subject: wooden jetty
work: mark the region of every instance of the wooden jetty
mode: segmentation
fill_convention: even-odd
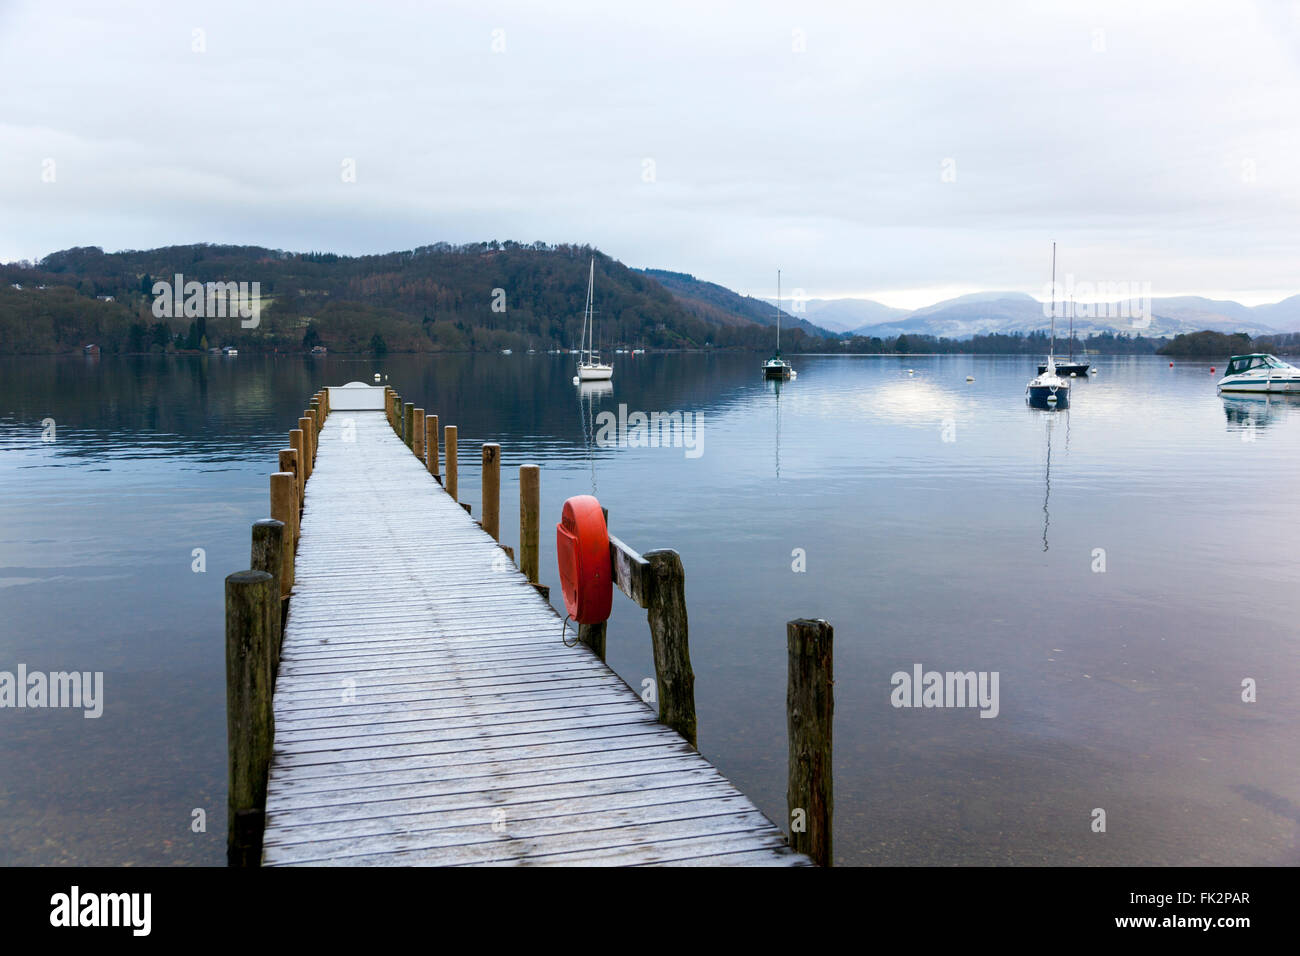
[[[672,550],[639,554],[610,538],[617,587],[647,611],[655,652],[658,713],[604,663],[604,624],[567,632],[537,581],[539,468],[521,468],[520,568],[498,538],[500,447],[484,444],[482,517],[475,521],[453,493],[458,475],[456,427],[447,425],[440,444],[438,419],[386,389],[355,383],[317,393],[271,478],[272,518],[254,524],[252,568],[226,578],[231,865],[801,865],[830,863],[830,627],[824,621],[789,624],[791,743],[790,794],[793,848],[784,834],[695,749],[695,713],[681,561]]]

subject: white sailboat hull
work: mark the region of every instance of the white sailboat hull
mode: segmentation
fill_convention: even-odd
[[[579,365],[578,370],[578,377],[580,381],[599,381],[612,379],[613,369],[612,365],[595,364],[597,365]]]

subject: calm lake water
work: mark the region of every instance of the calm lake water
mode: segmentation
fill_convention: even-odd
[[[269,511],[267,474],[310,392],[382,371],[404,396],[461,428],[462,497],[478,511],[479,443],[503,445],[502,542],[517,545],[517,464],[542,463],[542,580],[558,590],[552,527],[565,497],[597,490],[614,532],[636,548],[675,547],[685,562],[701,750],[775,821],[785,820],[785,621],[823,616],[835,625],[835,857],[840,864],[1300,864],[1300,560],[1300,403],[1219,398],[1208,365],[1124,357],[1100,360],[1100,375],[1078,383],[1068,413],[1027,409],[1022,396],[1034,362],[1014,357],[796,357],[797,379],[779,387],[759,380],[760,355],[618,356],[611,393],[578,393],[569,356],[517,355],[425,358],[0,358],[0,671],[104,671],[105,709],[99,720],[68,710],[0,709],[0,864],[224,864],[225,801],[223,575],[249,564],[249,524]],[[622,403],[632,411],[684,411],[702,415],[702,455],[680,448],[589,448],[583,422]],[[892,707],[891,674],[924,670],[998,672],[999,715],[983,720],[976,709]],[[654,673],[644,613],[616,594],[608,660],[633,687]],[[1258,702],[1242,702],[1243,679],[1256,681]],[[1106,810],[1106,833],[1092,833],[1093,809]],[[193,833],[194,810],[207,811],[207,833]],[[54,442],[42,441],[43,419],[55,419]],[[194,571],[194,548],[205,549],[206,572]]]

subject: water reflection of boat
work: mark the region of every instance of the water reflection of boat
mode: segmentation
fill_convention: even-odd
[[[592,495],[597,494],[597,488],[595,456],[598,433],[596,422],[598,407],[603,403],[603,399],[613,393],[612,380],[588,380],[580,382],[577,389],[584,441],[584,445],[590,464]]]
[[[1262,428],[1287,415],[1290,409],[1300,409],[1300,395],[1261,393],[1238,393],[1220,395],[1229,431],[1244,428]]]
[[[1050,524],[1050,512],[1049,508],[1050,500],[1052,448],[1052,434],[1057,416],[1053,414],[1046,417],[1046,458],[1044,475],[1045,491],[1042,509],[1044,517],[1042,540],[1044,553],[1050,549],[1048,535]],[[1067,436],[1068,434],[1068,411],[1065,411],[1064,417],[1067,423]]]
[[[781,416],[780,397],[783,384],[783,380],[779,378],[767,380],[775,395],[776,407],[775,446],[775,472],[778,480],[780,476]]]

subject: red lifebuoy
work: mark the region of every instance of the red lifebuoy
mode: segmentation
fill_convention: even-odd
[[[569,616],[581,624],[595,624],[608,619],[612,604],[612,573],[607,526],[599,501],[592,495],[570,497],[564,503],[561,522],[557,526],[557,560],[566,610]]]

